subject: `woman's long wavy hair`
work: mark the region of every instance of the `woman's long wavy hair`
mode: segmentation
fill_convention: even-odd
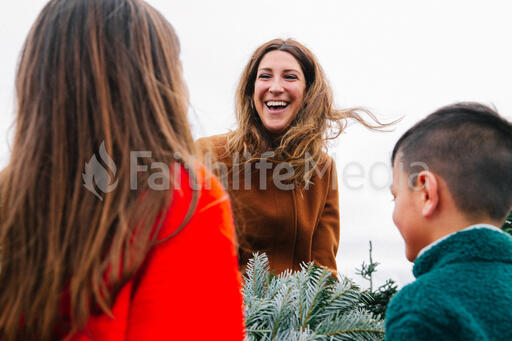
[[[385,127],[390,124],[382,124],[376,117],[366,110],[360,108],[342,109],[335,109],[332,91],[321,67],[312,52],[300,43],[292,39],[274,39],[262,45],[254,52],[242,73],[236,93],[235,107],[238,128],[229,134],[226,154],[240,153],[252,155],[245,162],[250,162],[259,157],[263,152],[272,151],[276,154],[272,159],[277,162],[286,161],[294,168],[294,176],[289,180],[300,188],[308,183],[313,173],[314,168],[307,171],[306,163],[319,165],[326,161],[327,156],[325,152],[328,140],[337,138],[342,132],[351,118],[370,129],[377,130]],[[292,55],[300,65],[306,80],[306,91],[301,109],[286,131],[277,140],[267,131],[257,113],[253,103],[254,86],[259,65],[263,57],[269,52],[278,50],[286,52]],[[360,114],[368,115],[375,123],[368,123]]]
[[[193,143],[187,120],[188,96],[182,77],[178,39],[170,23],[157,11],[141,0],[51,0],[42,11],[31,29],[21,53],[16,76],[16,91],[17,97],[15,133],[10,162],[0,175],[0,244],[1,248],[0,291],[0,340],[52,340],[62,335],[70,335],[86,323],[91,314],[109,312],[119,290],[140,266],[156,239],[166,209],[171,202],[172,182],[169,190],[151,190],[148,185],[149,171],[137,174],[135,191],[130,169],[130,151],[151,151],[152,158],[169,165],[176,164],[175,152],[181,155],[181,165],[191,162]],[[103,160],[110,170],[111,186],[117,181],[116,190],[101,195],[101,200],[84,187],[88,164],[103,143]],[[151,158],[138,158],[138,165],[150,166]],[[115,163],[115,168],[104,155],[106,151]],[[188,215],[195,208],[193,199]]]

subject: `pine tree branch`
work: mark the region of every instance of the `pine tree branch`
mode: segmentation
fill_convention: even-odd
[[[287,271],[276,277],[269,274],[268,259],[265,254],[255,254],[247,266],[246,276],[243,290],[245,307],[247,341],[280,340],[308,341],[323,340],[382,340],[384,333],[383,320],[361,307],[361,302],[366,295],[349,279],[340,277],[339,281],[334,280],[328,269],[311,264],[301,266],[301,270],[296,272]]]

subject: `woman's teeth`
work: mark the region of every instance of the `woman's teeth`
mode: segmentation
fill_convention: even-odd
[[[270,109],[278,109],[286,107],[288,104],[287,102],[281,101],[268,101],[267,103],[266,101],[266,106]]]

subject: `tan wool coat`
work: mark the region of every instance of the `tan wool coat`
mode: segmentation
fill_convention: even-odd
[[[258,161],[252,162],[246,166],[233,166],[233,156],[226,156],[225,150],[227,135],[217,135],[197,140],[196,145],[206,165],[220,172],[219,176],[229,194],[232,205],[235,224],[238,232],[239,248],[239,258],[242,271],[254,252],[265,252],[268,256],[272,273],[278,274],[287,269],[299,270],[301,263],[313,261],[319,265],[325,266],[335,274],[337,274],[336,257],[339,241],[339,213],[337,175],[334,160],[329,157],[327,162],[318,166],[312,178],[312,184],[307,188],[298,189],[283,181],[279,181],[279,174],[285,174],[284,167]]]

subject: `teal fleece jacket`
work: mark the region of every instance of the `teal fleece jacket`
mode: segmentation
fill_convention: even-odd
[[[413,270],[416,280],[402,289],[390,302],[386,315],[386,340],[426,340],[430,341],[449,340],[512,340],[512,237],[506,233],[479,227],[455,233],[429,248],[415,260]]]

